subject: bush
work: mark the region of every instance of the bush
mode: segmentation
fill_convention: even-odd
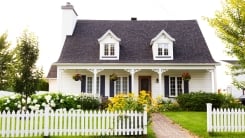
[[[87,94],[75,95],[67,95],[59,93],[46,93],[44,94],[34,94],[27,98],[27,109],[30,110],[37,110],[44,109],[47,104],[50,108],[54,110],[59,109],[64,109],[68,110],[73,109],[79,109],[88,110],[99,109],[100,103],[99,98]],[[22,99],[22,107],[21,104],[21,95],[17,94],[16,95],[8,97],[2,98],[0,100],[0,109],[1,111],[5,110],[14,111],[20,110],[21,108],[25,109],[25,99]]]
[[[150,94],[145,91],[141,91],[138,97],[131,93],[127,94],[119,94],[111,98],[110,97],[110,102],[108,106],[107,110],[111,111],[122,110],[134,110],[143,112],[144,110],[144,106],[147,105],[147,108],[150,110],[152,106],[152,100]]]
[[[159,112],[170,111],[180,111],[180,107],[178,103],[176,101],[166,100],[165,100],[161,98],[157,100],[157,109],[155,109]]]
[[[210,93],[202,92],[194,92],[192,93],[179,95],[176,99],[178,103],[179,104],[181,109],[189,111],[206,111],[206,103],[212,103],[212,104],[214,108],[218,108],[222,107],[222,106],[225,102],[225,96],[221,94]]]

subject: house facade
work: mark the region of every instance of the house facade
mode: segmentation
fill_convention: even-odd
[[[119,93],[127,93],[131,92],[137,95],[140,90],[145,90],[151,93],[152,97],[162,96],[167,97],[175,97],[182,93],[199,91],[216,92],[216,74],[215,70],[218,63],[214,61],[212,57],[196,20],[175,20],[153,21],[140,21],[135,18],[128,20],[78,20],[76,12],[71,4],[67,2],[68,5],[62,6],[63,14],[63,32],[62,37],[63,47],[58,61],[53,64],[48,75],[50,87],[50,91],[71,92],[81,93],[82,92],[111,97]],[[77,82],[72,78],[76,76],[80,77]]]

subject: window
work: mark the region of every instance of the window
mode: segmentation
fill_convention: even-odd
[[[168,56],[169,54],[169,52],[168,43],[161,43],[159,44],[158,45],[158,56]]]
[[[100,77],[97,77],[96,82],[96,93],[99,94],[100,94]]]
[[[169,96],[172,97],[176,97],[178,94],[183,92],[183,84],[182,77],[170,77],[170,92]]]
[[[128,91],[128,77],[118,77],[118,78],[115,82],[115,92],[116,94],[123,93],[127,93]]]
[[[92,93],[92,88],[93,82],[92,84],[93,80],[92,77],[87,77],[87,93]]]
[[[104,56],[115,56],[115,45],[111,43],[107,43],[106,45],[105,43],[104,52]]]

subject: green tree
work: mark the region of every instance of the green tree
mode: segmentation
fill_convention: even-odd
[[[240,82],[235,79],[234,76],[245,74],[245,1],[243,0],[226,0],[223,4],[222,10],[216,12],[214,18],[206,18],[210,25],[215,29],[218,36],[225,43],[226,47],[226,51],[230,56],[237,57],[238,61],[238,64],[232,65],[231,68],[231,75],[233,75],[233,84],[237,86],[239,88],[245,88],[244,82],[240,81]]]
[[[13,72],[13,53],[10,49],[10,44],[7,40],[7,33],[5,33],[0,36],[0,90],[6,90],[10,89],[10,88],[12,84],[12,77],[14,73]]]
[[[22,36],[18,38],[17,42],[17,46],[15,50],[17,61],[16,65],[17,71],[14,90],[17,92],[22,94],[22,96],[25,95],[26,101],[27,103],[27,97],[34,93],[37,88],[39,80],[42,76],[43,75],[42,70],[38,70],[35,65],[39,55],[38,42],[37,37],[32,33],[25,30],[22,35]]]

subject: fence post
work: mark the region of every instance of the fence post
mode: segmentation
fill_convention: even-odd
[[[45,106],[44,115],[44,137],[48,137],[49,135],[49,115],[50,117],[49,112],[49,105],[47,105]]]
[[[147,105],[145,105],[143,115],[143,128],[144,126],[143,134],[146,135],[147,133]]]
[[[207,107],[207,131],[210,132],[212,131],[212,103],[206,103]]]

